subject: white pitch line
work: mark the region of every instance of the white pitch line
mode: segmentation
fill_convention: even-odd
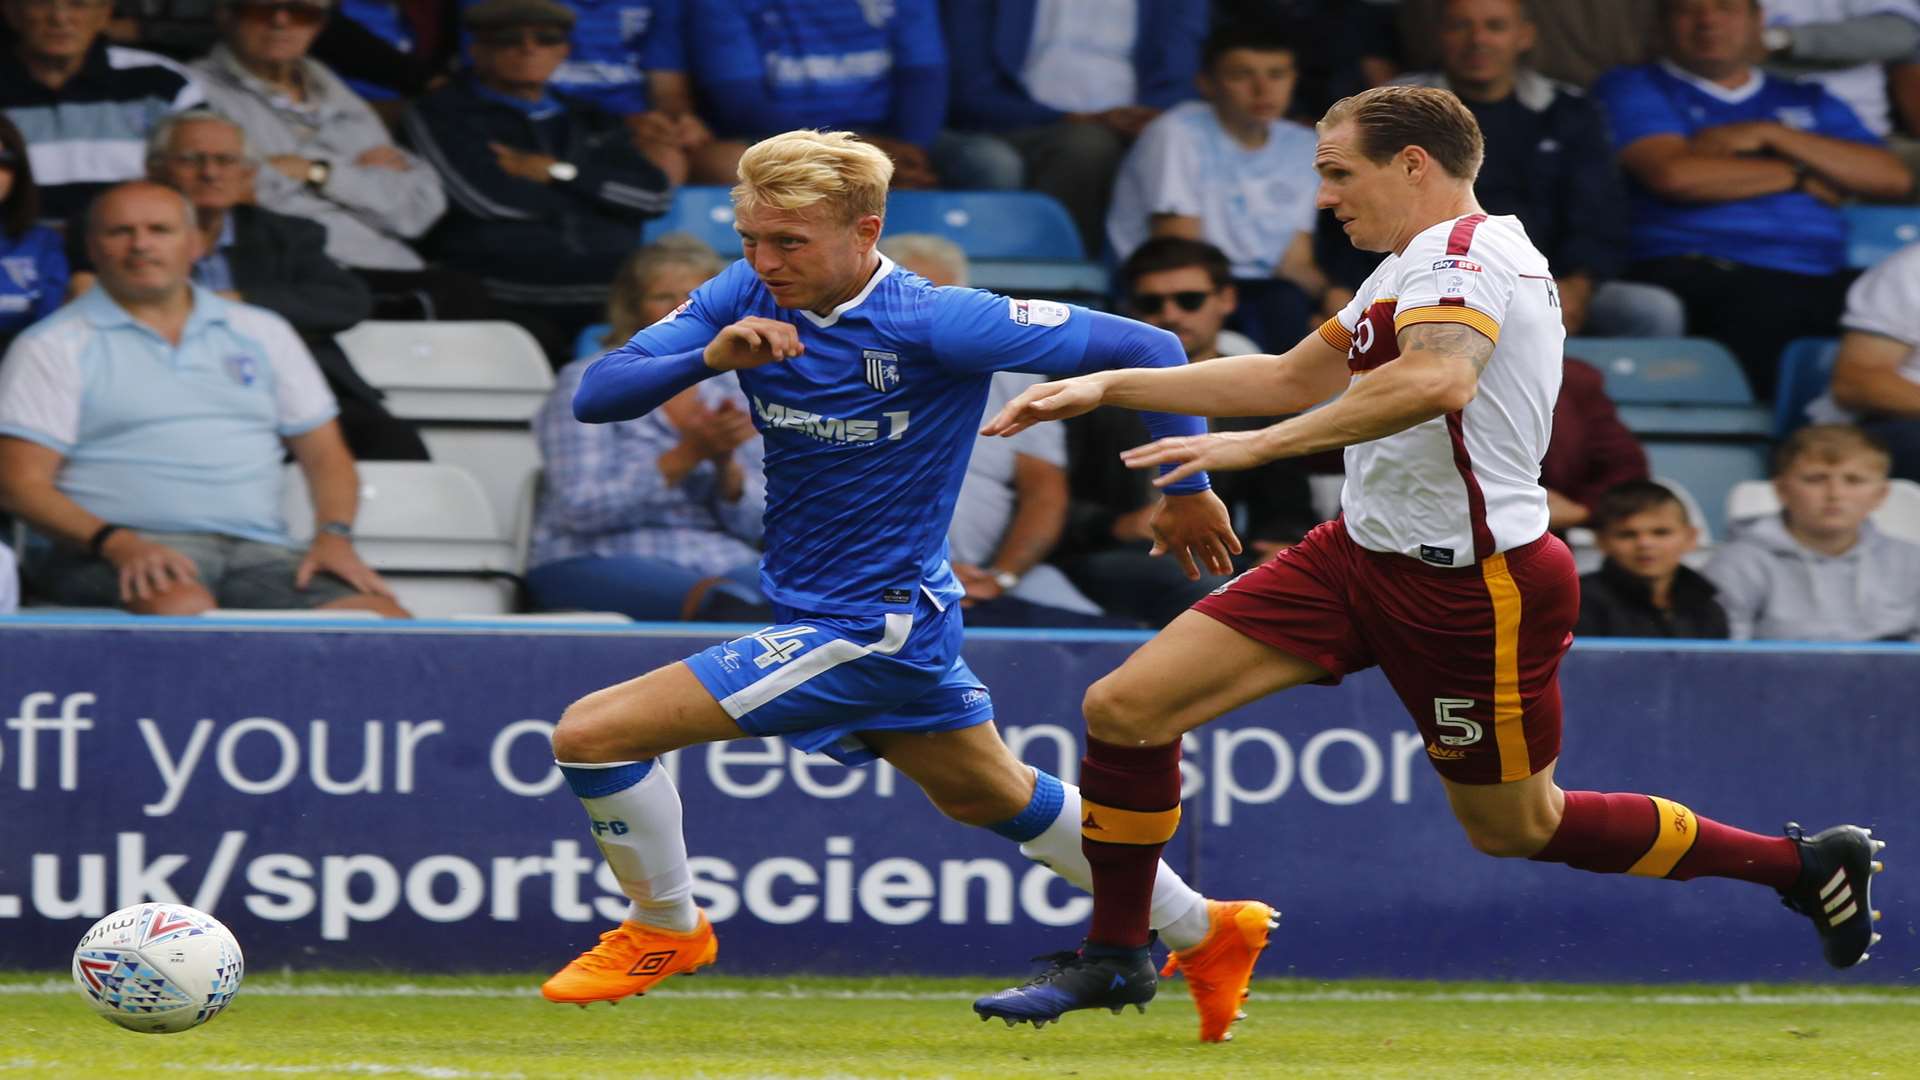
[[[525,1073],[504,1073],[473,1071],[448,1067],[362,1062],[350,1062],[319,1065],[279,1065],[232,1063],[159,1063],[142,1066],[172,1072],[187,1072],[197,1075],[215,1074],[236,1075],[342,1075],[392,1077],[416,1077],[422,1080],[527,1080]],[[78,1075],[98,1065],[28,1059],[0,1061],[0,1072],[19,1069],[71,1069],[66,1075]]]
[[[1281,1003],[1441,1003],[1622,1005],[1749,1006],[1920,1006],[1920,993],[1874,994],[1843,992],[1802,992],[1758,993],[1742,987],[1723,994],[1653,992],[1619,995],[1517,991],[1485,991],[1427,992],[1334,989],[1273,993],[1256,991],[1252,1000]],[[536,988],[394,985],[380,986],[317,983],[310,985],[280,983],[243,987],[241,997],[517,999],[538,999]],[[814,990],[794,988],[760,990],[677,988],[658,994],[659,999],[817,1001],[971,1001],[978,995],[967,991]],[[70,981],[50,979],[34,982],[0,983],[0,996],[73,993]]]

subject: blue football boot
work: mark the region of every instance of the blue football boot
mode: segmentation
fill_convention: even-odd
[[[1128,1004],[1143,1012],[1156,993],[1157,978],[1149,948],[1128,949],[1086,944],[1080,950],[1060,952],[1034,958],[1047,963],[1046,969],[1022,985],[976,999],[973,1008],[982,1021],[998,1017],[1010,1027],[1021,1021],[1031,1022],[1037,1029],[1073,1010],[1105,1007],[1117,1014]]]

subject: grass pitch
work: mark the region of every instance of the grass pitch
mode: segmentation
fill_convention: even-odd
[[[383,1077],[476,1080],[504,1078],[939,1077],[1387,1077],[1889,1077],[1920,1077],[1920,992],[1847,988],[1606,987],[1557,985],[1262,981],[1231,1044],[1198,1045],[1193,1009],[1182,981],[1168,980],[1148,1014],[1078,1013],[1043,1031],[975,1021],[967,1003],[1005,980],[679,978],[644,998],[585,1010],[546,1004],[533,991],[538,977],[425,977],[255,973],[227,1012],[200,1029],[173,1036],[135,1035],[96,1019],[64,974],[0,974],[0,1075],[40,1077]]]

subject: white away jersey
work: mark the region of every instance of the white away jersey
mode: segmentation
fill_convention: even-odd
[[[1435,224],[1380,264],[1344,310],[1320,328],[1323,339],[1345,351],[1355,380],[1399,356],[1397,334],[1416,323],[1464,323],[1497,343],[1468,407],[1385,437],[1346,448],[1342,505],[1347,531],[1362,548],[1408,555],[1438,566],[1465,566],[1534,540],[1547,529],[1548,511],[1539,476],[1562,375],[1564,332],[1557,293],[1545,258],[1531,243],[1517,217],[1473,214]]]

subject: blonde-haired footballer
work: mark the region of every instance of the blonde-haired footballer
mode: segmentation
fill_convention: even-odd
[[[1378,663],[1418,726],[1454,812],[1474,847],[1486,854],[1564,863],[1587,871],[1671,878],[1729,877],[1771,887],[1816,925],[1831,965],[1853,966],[1876,939],[1868,889],[1880,843],[1854,825],[1770,838],[1715,822],[1661,796],[1562,790],[1553,781],[1562,725],[1557,666],[1569,643],[1579,604],[1578,578],[1568,548],[1548,532],[1546,495],[1538,480],[1562,370],[1563,325],[1550,269],[1515,217],[1489,217],[1473,197],[1483,141],[1473,114],[1448,90],[1388,86],[1338,101],[1318,126],[1319,207],[1332,209],[1356,248],[1390,253],[1343,311],[1284,355],[1228,358],[1169,370],[1104,372],[1029,388],[985,428],[1003,434],[1107,404],[1208,416],[1292,414],[1338,395],[1330,404],[1259,431],[1169,436],[1125,455],[1135,468],[1176,466],[1156,482],[1345,447],[1343,515],[1193,606],[1086,695],[1089,752],[1083,768],[1084,847],[1095,881],[1092,926],[1080,957],[1039,981],[979,999],[979,1014],[1045,1023],[1072,1009],[1136,1003],[1152,996],[1145,913],[1159,851],[1178,819],[1181,734],[1243,704],[1304,683],[1329,683]]]
[[[582,1004],[642,993],[662,979],[715,961],[714,929],[692,902],[680,800],[657,755],[697,743],[772,735],[852,765],[882,757],[915,781],[948,817],[994,830],[1084,889],[1091,880],[1081,849],[1078,790],[1016,760],[995,732],[990,694],[960,658],[962,589],[949,564],[945,537],[994,371],[1004,369],[1056,375],[1183,364],[1181,345],[1167,332],[1078,307],[929,284],[877,253],[892,165],[881,151],[844,132],[795,131],[757,143],[742,156],[734,200],[743,258],[697,289],[686,303],[597,362],[584,374],[573,409],[587,423],[638,418],[704,377],[735,370],[764,438],[767,512],[762,584],[778,623],[583,698],[566,709],[553,736],[554,753],[632,907],[626,920],[542,986],[547,999]],[[1203,1039],[1223,1039],[1233,1021],[1274,913],[1258,901],[1208,902],[1162,864],[1148,906],[1196,993]],[[1202,473],[1173,484],[1155,525],[1162,548],[1197,577],[1196,561],[1222,573],[1239,546]],[[1200,422],[1155,414],[1147,422],[1161,436],[1204,431]]]

